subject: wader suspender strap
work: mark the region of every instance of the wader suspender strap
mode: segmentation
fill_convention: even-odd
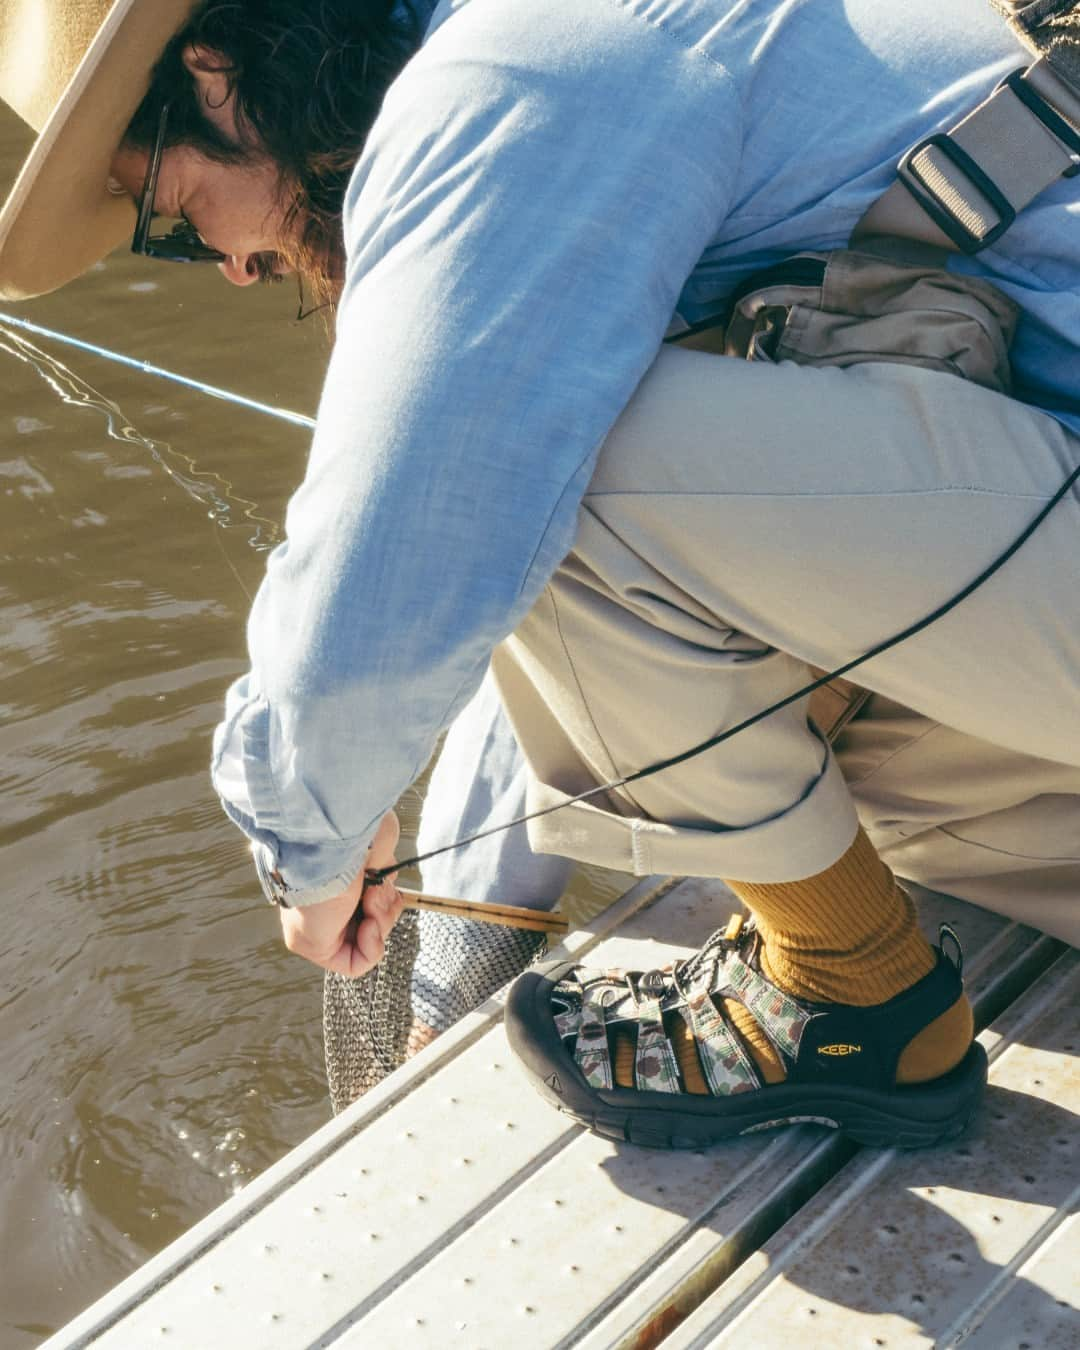
[[[991,0],[1021,41],[1040,57],[1035,63],[1008,76],[988,98],[948,132],[930,136],[908,151],[899,162],[896,181],[867,211],[852,234],[853,243],[870,236],[898,236],[918,240],[935,247],[972,254],[995,242],[1009,228],[1019,211],[1057,179],[1080,173],[1080,7],[1075,0]]]

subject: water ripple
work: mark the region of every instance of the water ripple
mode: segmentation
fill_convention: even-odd
[[[100,393],[65,365],[7,326],[0,324],[0,350],[31,366],[65,404],[86,408],[102,415],[106,422],[106,433],[111,439],[139,446],[150,454],[157,465],[191,497],[209,508],[208,517],[223,528],[242,526],[253,529],[246,542],[255,550],[261,552],[271,550],[281,538],[280,525],[258,513],[257,504],[237,494],[230,483],[217,473],[199,470],[193,458],[176,450],[167,443],[144,436],[126,418],[117,403]],[[33,477],[24,475],[19,490],[27,494],[51,490],[47,483],[42,488]]]

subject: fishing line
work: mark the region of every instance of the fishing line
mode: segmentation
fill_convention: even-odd
[[[251,547],[261,552],[276,542],[278,528],[274,521],[258,515],[257,504],[234,492],[230,483],[216,472],[199,469],[193,459],[168,443],[146,436],[130,423],[117,403],[101,393],[57,358],[30,342],[29,338],[8,329],[0,317],[0,349],[29,366],[65,404],[99,413],[105,418],[107,435],[116,441],[146,449],[161,470],[194,500],[208,507],[208,517],[224,529],[249,523],[255,530],[247,541]],[[235,574],[236,570],[226,553],[226,560]],[[239,514],[233,515],[233,507],[239,508]]]
[[[688,761],[718,746],[777,712],[806,697],[818,689],[914,636],[945,615],[989,580],[1020,548],[1080,478],[1079,465],[1068,474],[1062,485],[1007,548],[968,584],[929,614],[898,633],[884,640],[857,657],[822,675],[791,694],[718,734],[689,749],[626,775],[597,785],[563,801],[522,815],[509,821],[485,829],[455,842],[366,873],[368,884],[377,885],[394,873],[533,820],[546,816],[573,804],[630,784]]]
[[[0,312],[0,322],[14,326],[153,376],[164,379],[218,399],[283,420],[295,425],[311,429],[316,425],[313,417],[274,407],[255,400],[108,349],[82,339],[47,328],[24,319]]]

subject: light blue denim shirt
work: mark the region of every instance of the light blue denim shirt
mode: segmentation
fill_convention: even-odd
[[[213,778],[228,811],[306,902],[324,897],[355,874],[380,816],[425,766],[437,738],[478,687],[493,647],[513,630],[572,544],[577,507],[601,443],[648,367],[674,315],[694,323],[751,272],[798,249],[842,246],[863,210],[885,189],[903,149],[955,121],[1026,57],[985,0],[483,0],[444,0],[421,49],[392,88],[350,185],[346,208],[347,282],[306,476],[287,512],[287,540],[272,555],[249,621],[250,672],[232,686],[215,740]],[[1063,181],[1032,206],[996,247],[963,264],[998,281],[1025,310],[1014,354],[1019,379],[1036,402],[1080,404],[1080,192]]]

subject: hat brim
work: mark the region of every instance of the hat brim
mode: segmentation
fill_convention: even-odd
[[[112,159],[149,85],[151,72],[170,38],[179,31],[195,7],[197,0],[117,0],[87,51],[41,131],[0,213],[0,298],[17,301],[53,291],[84,272],[122,242],[134,230],[135,208],[131,197],[112,195],[107,186]]]

